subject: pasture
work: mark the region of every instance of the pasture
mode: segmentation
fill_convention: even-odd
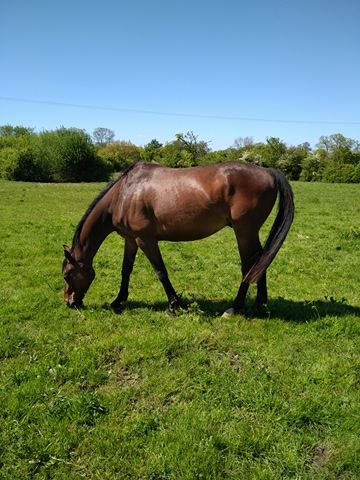
[[[207,239],[191,243],[162,243],[161,248],[173,285],[181,295],[183,306],[176,318],[167,316],[165,295],[145,256],[139,252],[130,284],[130,297],[124,312],[117,316],[108,306],[118,293],[123,241],[115,234],[106,240],[95,259],[96,278],[85,299],[85,308],[79,311],[66,308],[62,298],[62,243],[71,243],[73,232],[85,209],[104,184],[33,184],[1,181],[0,186],[0,256],[0,479],[9,479],[275,479],[360,479],[360,185],[293,183],[296,211],[293,227],[268,272],[269,308],[267,319],[253,316],[249,307],[247,316],[220,317],[236,295],[240,277],[238,254],[234,235],[230,227]],[[262,239],[270,226],[266,223]]]

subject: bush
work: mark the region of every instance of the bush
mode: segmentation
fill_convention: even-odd
[[[12,179],[20,181],[46,181],[47,179],[37,162],[35,154],[32,149],[28,148],[29,149],[24,149],[17,152],[16,163],[12,172]]]
[[[108,164],[113,172],[118,172],[124,169],[132,164],[137,162],[141,160],[142,156],[142,149],[138,147],[130,142],[121,141],[117,141],[97,148],[97,152],[98,156],[106,163]]]
[[[241,157],[241,153],[239,149],[233,148],[227,148],[229,149],[208,152],[206,155],[201,158],[201,165],[205,165],[217,163],[221,163],[233,161],[239,161]]]
[[[29,181],[41,181],[45,180],[44,176],[39,167],[36,154],[36,147],[38,138],[34,135],[24,135],[18,136],[12,135],[14,136],[0,137],[0,177],[10,180]]]
[[[111,167],[96,154],[95,148],[92,144],[89,136],[82,130],[60,128],[55,131],[45,131],[38,135],[14,135],[0,136],[0,177],[12,180],[58,182],[100,181],[108,179]]]
[[[0,150],[0,177],[10,180],[23,181],[46,181],[47,178],[37,164],[35,155],[33,150],[29,148],[26,148],[18,150],[13,148],[7,148]]]
[[[101,158],[97,154],[89,136],[84,131],[75,129],[66,129],[62,128],[52,132],[44,132],[39,135],[37,158],[38,165],[47,181],[60,182],[99,181],[108,179],[110,171],[109,165]]]
[[[300,180],[307,181],[307,182],[314,181],[321,181],[322,171],[322,167],[323,165],[321,160],[317,156],[309,154],[308,156],[303,159],[301,166],[302,168],[300,176]]]
[[[16,148],[7,146],[0,149],[0,177],[9,180],[13,179],[13,172],[15,168],[17,163],[18,151]]]
[[[288,148],[287,153],[283,154],[277,163],[276,167],[280,169],[290,180],[299,180],[302,169],[302,163],[307,156],[308,156],[308,152],[304,148],[300,146],[301,147],[294,147]]]
[[[328,161],[325,166],[322,176],[322,181],[332,183],[357,183],[359,180],[359,171],[360,173],[359,165],[354,165],[346,163],[342,163],[335,161]]]
[[[144,146],[142,151],[141,154],[143,160],[147,162],[152,162],[156,161],[156,157],[159,151],[163,145],[156,139],[154,139]]]
[[[353,183],[360,183],[360,163],[357,163],[359,164],[353,166],[353,171],[351,179],[352,184]]]
[[[250,149],[244,149],[242,153],[240,158],[242,162],[253,163],[260,166],[263,164],[263,160],[261,154],[254,148]]]

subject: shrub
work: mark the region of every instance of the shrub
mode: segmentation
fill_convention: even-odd
[[[117,172],[123,170],[130,165],[137,162],[141,160],[142,156],[142,149],[135,145],[130,142],[121,141],[117,141],[97,148],[97,152],[98,156],[106,163],[108,164],[113,172]]]
[[[62,182],[97,181],[105,180],[109,177],[110,169],[109,165],[101,158],[97,154],[89,136],[83,130],[61,128],[55,131],[45,131],[38,135],[31,134],[19,135],[11,134],[0,136],[0,177],[12,180],[33,181]],[[5,134],[10,129],[5,129]]]
[[[18,150],[13,147],[6,146],[0,149],[0,177],[6,179],[13,180],[13,172],[15,167],[17,163]]]
[[[322,179],[324,182],[335,183],[352,183],[356,182],[356,177],[359,177],[359,170],[358,166],[346,163],[342,163],[335,161],[330,160],[326,164],[322,175]]]
[[[229,149],[215,151],[211,151],[202,157],[200,162],[202,165],[206,165],[216,163],[222,163],[232,161],[239,161],[241,156],[241,150],[234,148],[227,148]]]
[[[148,162],[152,162],[156,161],[156,157],[158,153],[160,148],[163,146],[157,139],[153,139],[147,144],[144,147],[141,154],[144,161]]]
[[[353,166],[353,170],[351,180],[352,183],[360,183],[360,163],[357,163],[359,164]]]
[[[88,134],[81,130],[61,128],[53,132],[44,132],[40,134],[38,146],[38,163],[44,175],[48,181],[63,182],[96,181],[101,181],[109,178],[110,168],[106,161],[97,155],[94,147]]]
[[[285,173],[286,176],[291,180],[299,180],[302,169],[302,164],[303,160],[307,157],[308,153],[303,147],[292,147],[288,148],[287,152],[281,156],[276,166]]]
[[[310,154],[302,160],[301,166],[302,168],[300,176],[300,180],[307,181],[307,182],[312,181],[320,181],[321,179],[323,162],[315,155]]]
[[[41,181],[46,180],[38,164],[36,152],[37,136],[9,136],[0,138],[0,177],[10,180],[29,181]]]
[[[15,163],[14,168],[12,174],[12,179],[20,181],[46,181],[47,179],[44,173],[41,169],[37,162],[35,154],[33,149],[27,148],[28,149],[23,149],[17,152],[16,165]]]

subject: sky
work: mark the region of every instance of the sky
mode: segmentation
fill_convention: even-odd
[[[265,141],[267,137],[278,137],[289,145],[296,145],[308,141],[313,147],[321,136],[340,132],[348,137],[360,140],[360,2],[356,0],[147,0],[61,0],[0,0],[0,124],[23,125],[39,131],[55,129],[64,126],[84,129],[91,134],[98,126],[114,130],[116,139],[143,145],[155,138],[162,143],[173,141],[176,134],[192,131],[214,150],[230,147],[238,137],[251,137],[256,141]]]

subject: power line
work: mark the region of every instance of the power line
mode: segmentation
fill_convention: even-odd
[[[0,96],[0,100],[11,102],[60,107],[108,111],[124,113],[149,115],[168,116],[188,118],[213,119],[215,120],[238,121],[261,123],[273,123],[296,124],[312,124],[335,125],[360,125],[360,121],[339,121],[319,120],[297,119],[276,119],[252,117],[217,115],[191,113],[169,112],[127,108],[84,104],[71,103],[48,100],[44,100],[14,97]]]

